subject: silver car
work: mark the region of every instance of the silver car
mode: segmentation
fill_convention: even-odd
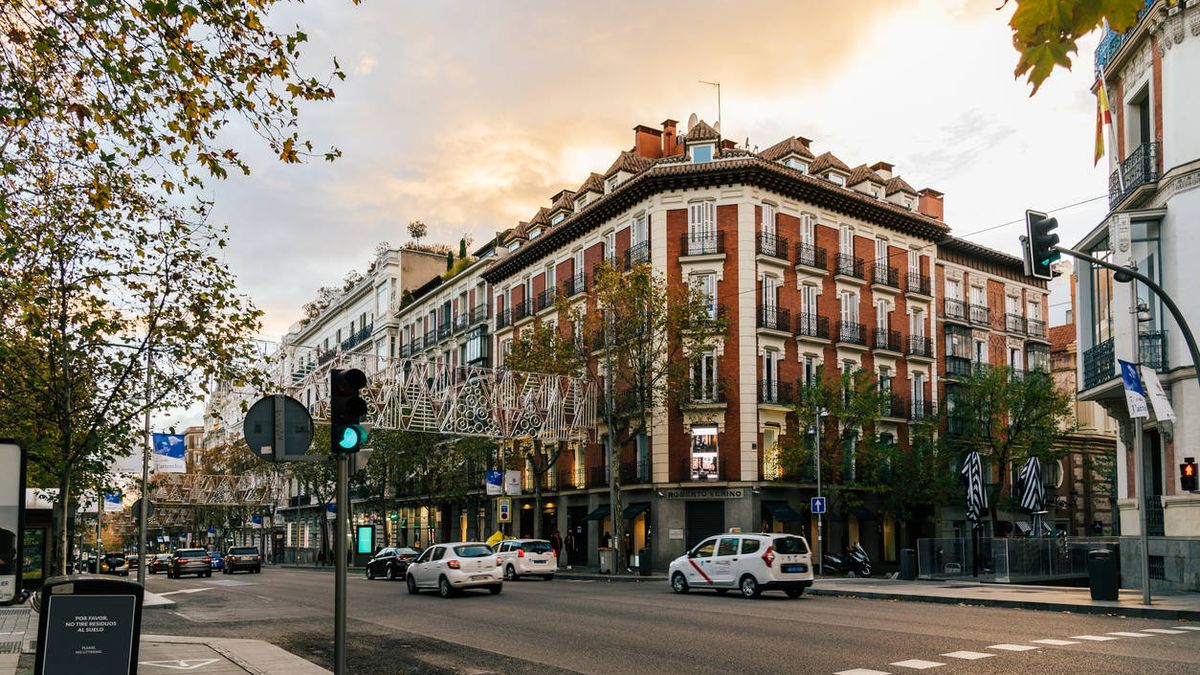
[[[446,598],[456,594],[463,589],[480,587],[487,588],[491,594],[499,594],[502,590],[503,574],[500,560],[486,543],[478,542],[459,542],[434,545],[425,550],[416,560],[410,563],[406,571],[406,582],[409,593],[415,594],[423,590],[437,590],[442,597]]]
[[[497,555],[501,559],[505,579],[512,581],[524,576],[540,576],[546,580],[552,580],[557,570],[557,559],[549,541],[536,539],[503,540],[496,548]]]

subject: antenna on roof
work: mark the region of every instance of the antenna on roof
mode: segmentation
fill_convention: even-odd
[[[692,113],[688,119],[688,125],[687,129],[690,131],[697,125],[698,121],[698,117],[696,113]]]
[[[716,81],[705,81],[701,80],[700,83],[715,86],[717,91],[717,97],[718,117],[717,122],[714,128],[718,133],[720,132],[721,120],[721,84]]]

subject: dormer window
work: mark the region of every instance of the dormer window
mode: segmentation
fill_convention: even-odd
[[[607,179],[606,184],[606,193],[610,193],[614,191],[618,186],[620,182],[620,177],[619,173]]]
[[[909,210],[914,210],[915,206],[915,201],[910,197],[906,197],[904,200],[904,207]]]
[[[588,202],[588,195],[584,193],[584,195],[576,199],[575,206],[575,210],[578,211],[582,209]]]
[[[536,238],[540,236],[542,232],[541,228],[536,228],[531,230],[529,234],[529,239],[531,240]]]
[[[836,185],[844,187],[845,183],[845,178],[838,174],[832,172],[826,173],[826,179],[830,182]]]
[[[785,166],[796,170],[802,173],[806,173],[808,169],[808,163],[796,157],[789,157],[784,162]]]
[[[511,252],[518,249],[520,245],[520,241],[513,241],[507,245],[507,250]]]
[[[690,148],[693,163],[704,163],[712,161],[713,157],[714,146],[711,144],[703,144]]]
[[[552,217],[551,221],[551,225],[555,225],[563,221],[567,216],[563,213],[559,213]]]

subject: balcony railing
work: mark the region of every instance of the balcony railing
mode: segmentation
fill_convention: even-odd
[[[1026,324],[1025,319],[1022,315],[1009,313],[1005,313],[1005,327],[1007,332],[1014,333],[1026,333]]]
[[[644,241],[633,245],[624,254],[624,270],[632,269],[633,265],[649,262],[650,258],[650,246],[648,241]]]
[[[1114,348],[1114,339],[1111,338],[1084,351],[1083,357],[1084,365],[1084,389],[1089,389],[1104,383],[1116,376]]]
[[[786,261],[788,258],[788,240],[776,234],[761,232],[756,235],[756,253],[763,255],[780,259]]]
[[[576,273],[573,277],[567,278],[563,283],[563,295],[567,298],[586,291],[586,274],[581,271]]]
[[[873,283],[887,286],[899,289],[900,286],[898,269],[883,263],[876,262],[872,266],[872,275]]]
[[[448,337],[452,334],[452,325],[450,321],[446,321],[439,325],[437,329],[438,335],[439,341]]]
[[[1143,333],[1139,334],[1139,348],[1141,364],[1160,372],[1165,372],[1168,368],[1166,333],[1161,331]]]
[[[557,287],[551,286],[540,292],[535,298],[535,311],[539,312],[553,305],[557,294]]]
[[[681,255],[693,256],[700,255],[725,254],[724,232],[718,232],[702,234],[697,233],[685,234],[681,235]]]
[[[592,467],[588,469],[588,487],[599,487],[609,485],[609,466],[601,466],[599,467]]]
[[[960,300],[951,298],[945,298],[944,303],[944,318],[954,320],[967,321],[968,317],[968,311],[969,305]]]
[[[962,377],[970,376],[973,370],[972,365],[972,360],[968,357],[947,355],[945,368],[947,377],[959,376]]]
[[[827,253],[826,249],[807,242],[800,242],[795,245],[795,264],[814,268],[827,269]]]
[[[1104,31],[1100,41],[1095,51],[1094,62],[1095,73],[1098,77],[1102,70],[1115,56],[1125,41],[1137,28],[1143,18],[1157,0],[1146,0],[1137,15],[1137,22],[1124,33],[1119,33],[1108,28]]]
[[[480,323],[486,321],[488,314],[488,307],[484,302],[473,307],[470,314],[470,324]]]
[[[913,400],[909,409],[909,420],[922,420],[931,419],[936,416],[936,406],[934,402],[930,400]]]
[[[873,329],[871,345],[876,349],[901,353],[901,337],[899,332],[894,330],[877,328]]]
[[[422,351],[426,345],[422,336],[415,336],[409,345],[409,355],[415,355]]]
[[[429,347],[433,345],[438,341],[436,328],[432,328],[424,333],[424,342],[426,347]]]
[[[1159,179],[1158,159],[1159,153],[1159,143],[1143,143],[1131,153],[1120,165],[1120,171],[1115,171],[1110,177],[1109,196],[1110,210],[1116,209],[1121,202],[1140,186],[1155,182]]]
[[[857,344],[865,346],[867,343],[866,328],[862,323],[843,321],[837,322],[836,339],[837,342]]]
[[[884,400],[881,412],[882,417],[901,419],[907,419],[908,413],[908,406],[906,401],[898,394],[892,393],[888,398]]]
[[[580,466],[575,468],[573,475],[573,486],[577,489],[583,489],[588,486],[587,479],[587,468]]]
[[[788,405],[793,402],[792,387],[791,383],[774,380],[764,380],[760,382],[758,399],[759,403],[767,403]]]
[[[922,294],[920,295],[932,296],[930,277],[914,272],[907,272],[907,288],[908,292]]]
[[[700,482],[725,480],[725,465],[719,458],[713,459],[706,458],[693,460],[690,456],[683,461],[682,480],[688,482]]]
[[[983,325],[990,325],[991,321],[990,312],[990,308],[985,305],[969,304],[969,314],[971,323]]]
[[[796,331],[797,335],[828,340],[830,338],[829,327],[829,321],[827,317],[809,313],[798,314],[796,325]]]
[[[512,316],[511,309],[505,308],[498,311],[496,317],[496,330],[499,330],[512,324]]]
[[[838,253],[835,257],[835,274],[845,276],[849,276],[860,279],[865,279],[864,263],[863,259],[852,255]]]
[[[701,382],[694,380],[687,385],[688,402],[692,404],[718,404],[726,402],[725,393],[722,385],[720,381],[715,381]]]
[[[770,305],[761,305],[758,307],[757,322],[757,327],[787,332],[791,332],[791,323],[790,312],[788,309]]]
[[[930,358],[933,356],[932,345],[932,340],[926,336],[912,335],[908,335],[908,347],[907,354],[911,356]]]
[[[532,315],[529,305],[525,300],[523,300],[514,304],[512,310],[512,320],[514,323],[522,320],[527,317]]]
[[[625,462],[620,465],[620,471],[621,481],[623,485],[645,484],[650,482],[650,463],[644,460],[632,462]]]
[[[965,419],[960,415],[954,415],[952,414],[947,417],[947,435],[960,436],[965,432]]]
[[[369,338],[373,330],[373,322],[372,322],[350,336],[340,344],[343,351],[348,351]]]
[[[1045,321],[1037,319],[1026,319],[1026,328],[1029,336],[1035,338],[1046,338],[1047,334]]]

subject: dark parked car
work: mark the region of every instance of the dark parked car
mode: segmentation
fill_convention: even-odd
[[[410,561],[414,560],[421,554],[417,550],[405,547],[386,547],[377,552],[366,565],[366,579],[373,579],[379,576],[383,576],[390,580],[404,579]]]
[[[167,567],[167,578],[178,578],[186,574],[194,574],[198,576],[210,577],[212,573],[210,558],[206,550],[199,548],[179,549],[174,552]]]
[[[156,554],[151,558],[148,570],[151,574],[156,574],[161,571],[166,571],[169,566],[172,555],[166,552],[165,554]]]
[[[231,574],[239,570],[245,570],[254,573],[261,573],[262,557],[257,547],[253,546],[232,547],[226,552],[222,573]]]
[[[123,553],[106,553],[100,560],[100,573],[123,576],[128,576],[130,567]]]

